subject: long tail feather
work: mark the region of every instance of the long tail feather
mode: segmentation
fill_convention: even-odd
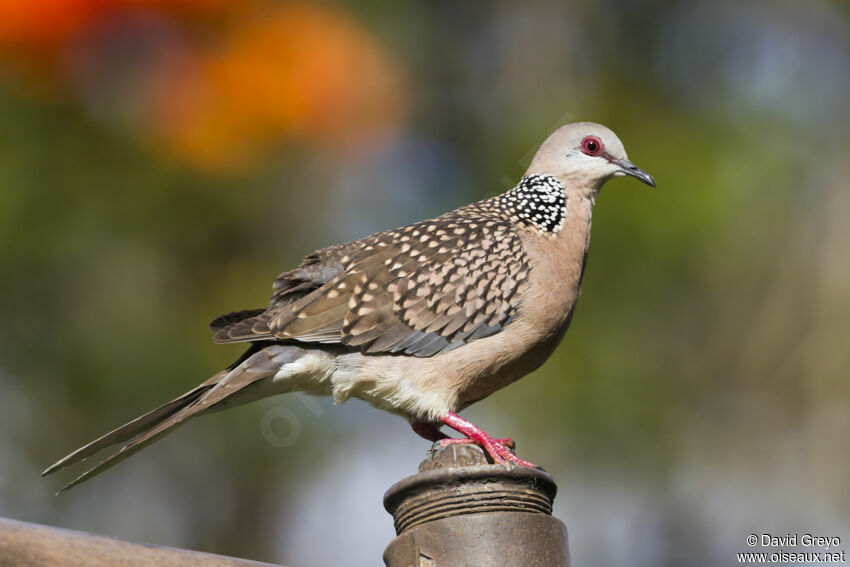
[[[71,465],[84,460],[101,450],[111,445],[123,442],[163,421],[193,402],[212,387],[225,372],[222,372],[192,390],[157,408],[115,429],[71,453],[44,470],[41,474],[45,476]]]
[[[109,446],[129,440],[125,445],[63,487],[57,494],[69,489],[112,467],[156,440],[187,420],[207,410],[213,410],[239,398],[238,403],[250,402],[251,396],[236,396],[231,400],[226,399],[247,387],[273,374],[282,364],[292,360],[302,351],[296,347],[274,346],[257,350],[230,369],[220,372],[202,384],[172,401],[141,416],[73,452],[45,470],[43,476],[83,460]]]

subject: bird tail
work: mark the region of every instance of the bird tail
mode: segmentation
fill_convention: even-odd
[[[295,346],[254,344],[231,368],[220,372],[190,391],[108,433],[71,453],[46,469],[42,477],[81,461],[110,446],[121,443],[126,443],[96,465],[83,473],[61,489],[57,495],[112,467],[174,429],[188,419],[204,412],[249,402],[256,397],[245,394],[243,390],[259,381],[274,375],[281,366],[298,358],[303,350]],[[233,396],[241,391],[241,395]]]

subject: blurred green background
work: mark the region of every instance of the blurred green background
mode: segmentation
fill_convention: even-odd
[[[296,3],[267,0],[2,0],[0,15],[0,515],[120,537],[296,565],[376,565],[393,532],[380,495],[395,481],[413,472],[428,447],[401,420],[355,401],[335,408],[325,399],[282,397],[197,420],[122,465],[58,498],[52,495],[69,477],[41,479],[38,472],[68,451],[199,383],[241,354],[241,346],[212,346],[206,323],[221,312],[266,305],[272,279],[313,249],[431,216],[512,187],[547,133],[573,119],[602,122],[618,133],[634,162],[656,176],[657,191],[626,178],[609,182],[597,201],[590,258],[578,310],[563,345],[542,369],[465,412],[491,434],[515,436],[522,456],[547,468],[560,483],[556,514],[568,524],[575,565],[731,565],[749,533],[811,533],[850,540],[850,136],[850,7],[843,1],[643,2],[624,0],[561,2]]]

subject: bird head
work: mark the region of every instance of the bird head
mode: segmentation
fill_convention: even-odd
[[[588,122],[580,122],[566,125],[558,129],[545,140],[538,150],[526,174],[548,174],[558,178],[570,189],[586,192],[591,197],[595,195],[606,181],[613,177],[628,175],[636,178],[650,186],[655,187],[655,182],[652,176],[629,161],[622,143],[611,130],[599,124]]]

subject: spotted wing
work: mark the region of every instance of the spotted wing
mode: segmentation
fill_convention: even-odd
[[[460,210],[436,219],[381,233],[346,246],[332,255],[332,259],[312,259],[311,270],[326,275],[336,274],[318,288],[292,301],[273,304],[264,314],[242,322],[228,331],[226,340],[290,339],[305,342],[335,343],[358,348],[368,353],[401,353],[419,356],[430,356],[498,332],[517,315],[519,289],[528,277],[529,268],[521,239],[508,222]],[[279,302],[305,281],[301,278],[293,285],[283,286],[274,293]]]

